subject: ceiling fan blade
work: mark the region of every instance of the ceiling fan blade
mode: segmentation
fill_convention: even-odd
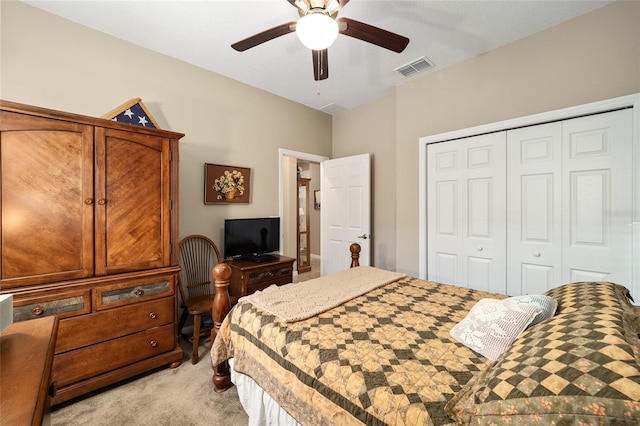
[[[269,41],[278,37],[295,31],[296,22],[292,21],[272,28],[256,34],[231,45],[231,47],[237,51],[242,52],[265,42]]]
[[[323,80],[328,78],[328,48],[323,50],[312,50],[313,65],[314,71],[314,78],[316,81]]]
[[[403,51],[409,43],[409,39],[405,37],[374,26],[347,18],[340,18],[337,20],[340,33],[352,37],[368,42],[393,51],[399,53]]]

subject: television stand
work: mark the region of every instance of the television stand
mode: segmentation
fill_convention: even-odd
[[[276,256],[269,254],[257,254],[255,255],[249,256],[248,259],[249,260],[256,263],[260,263],[277,260]]]
[[[249,295],[259,290],[262,290],[274,284],[279,285],[291,283],[293,280],[293,263],[297,259],[278,255],[272,255],[274,259],[260,262],[256,262],[246,259],[238,259],[230,260],[226,262],[231,268],[230,286],[229,289],[230,295],[237,297],[241,297]]]

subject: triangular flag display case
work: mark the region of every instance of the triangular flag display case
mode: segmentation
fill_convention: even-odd
[[[101,117],[107,119],[114,121],[137,125],[147,127],[160,129],[159,125],[150,113],[140,98],[133,98]]]

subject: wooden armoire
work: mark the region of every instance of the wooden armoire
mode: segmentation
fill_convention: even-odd
[[[12,293],[14,302],[14,322],[56,314],[60,320],[52,372],[53,405],[165,364],[177,368],[183,356],[177,337],[178,219],[178,143],[183,134],[127,124],[4,101],[0,101],[0,293]]]

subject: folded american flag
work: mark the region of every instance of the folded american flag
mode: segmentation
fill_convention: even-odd
[[[153,128],[159,128],[157,124],[142,102],[140,98],[135,98],[124,104],[102,118],[107,118],[119,122]]]

